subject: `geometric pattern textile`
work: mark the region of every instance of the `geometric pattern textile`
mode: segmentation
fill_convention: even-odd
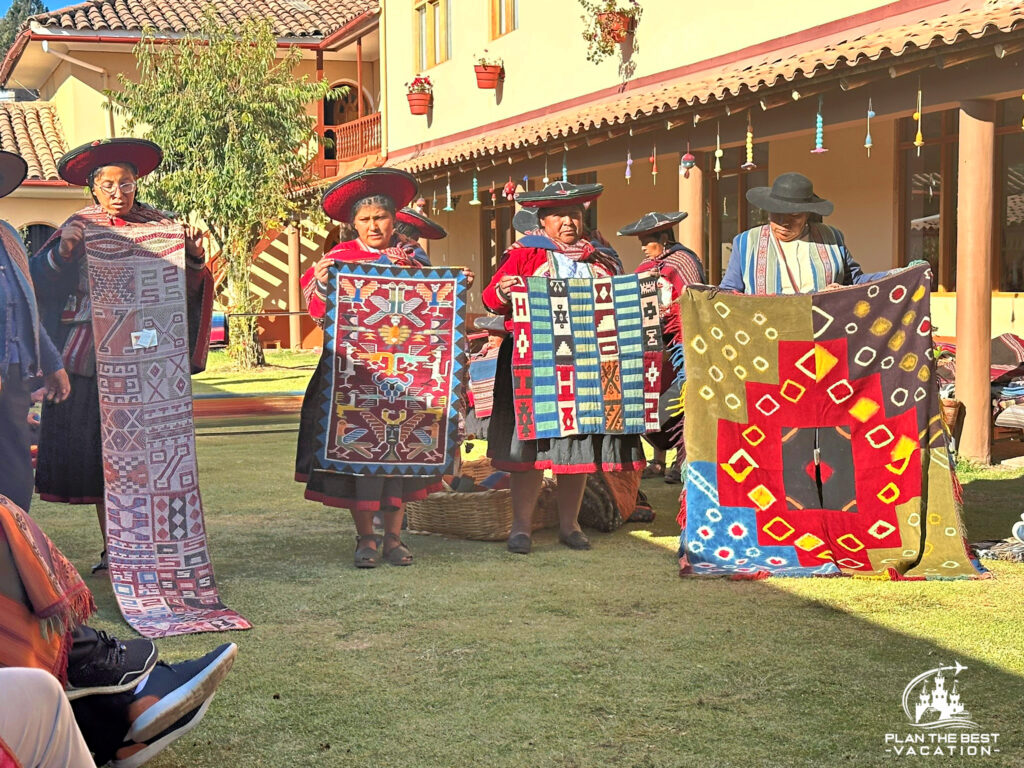
[[[416,477],[441,475],[450,471],[458,449],[458,406],[465,369],[466,281],[460,270],[441,268],[410,269],[389,265],[337,261],[332,264],[328,292],[322,378],[328,388],[317,434],[313,469],[352,475]]]
[[[529,277],[511,289],[513,349],[512,367],[514,404],[517,432],[519,439],[556,438],[582,434],[642,434],[659,429],[659,403],[663,346],[656,274],[648,272],[591,279],[582,278],[554,279]]]
[[[184,235],[181,225],[87,227],[85,237],[97,363],[107,524],[106,548],[113,591],[125,620],[146,637],[251,628],[247,620],[221,603],[207,546],[196,459],[185,292]]]
[[[680,300],[686,352],[687,384],[685,517],[680,544],[680,573],[748,578],[844,575],[899,580],[981,578],[989,576],[969,551],[961,519],[961,501],[935,384],[929,306],[930,271],[921,266],[868,283],[822,293],[761,297],[689,289]]]

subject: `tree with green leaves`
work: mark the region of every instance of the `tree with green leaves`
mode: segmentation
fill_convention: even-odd
[[[138,82],[119,75],[123,91],[112,94],[118,111],[126,115],[128,132],[139,131],[164,149],[164,162],[145,184],[145,196],[158,207],[170,209],[201,223],[209,230],[226,264],[226,296],[231,319],[229,352],[240,368],[250,368],[264,363],[256,332],[256,315],[262,302],[253,292],[250,279],[253,250],[261,239],[298,217],[296,192],[312,182],[311,162],[317,149],[314,118],[305,111],[312,102],[339,95],[326,82],[293,75],[302,53],[293,47],[282,56],[269,21],[254,19],[228,29],[208,10],[198,33],[181,39],[177,44],[160,44],[148,33],[134,49],[138,64]]]
[[[48,12],[41,0],[14,0],[7,12],[0,21],[0,59],[5,55],[16,38],[23,24],[29,17]]]

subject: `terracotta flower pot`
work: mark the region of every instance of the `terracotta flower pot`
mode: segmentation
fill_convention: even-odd
[[[622,43],[634,27],[634,21],[633,17],[627,14],[619,12],[598,13],[597,17],[598,23],[605,38],[613,43]]]
[[[427,114],[432,102],[432,94],[427,92],[408,92],[407,97],[411,114],[416,115],[423,115]]]
[[[503,65],[475,65],[474,67],[478,88],[483,89],[496,89],[498,84],[504,77]]]

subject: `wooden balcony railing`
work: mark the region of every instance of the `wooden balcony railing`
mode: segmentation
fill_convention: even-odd
[[[339,125],[323,125],[320,134],[333,142],[333,146],[321,148],[320,175],[325,178],[335,175],[339,164],[379,152],[381,148],[381,116],[379,112]]]

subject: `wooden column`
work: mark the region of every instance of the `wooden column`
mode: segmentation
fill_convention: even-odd
[[[287,308],[290,313],[298,312],[302,310],[300,298],[300,234],[299,227],[293,222],[287,227],[288,247],[288,291]],[[291,313],[288,318],[289,326],[289,348],[293,350],[300,349],[302,340],[301,327],[301,316]]]
[[[705,265],[705,272],[707,266],[706,251],[706,235],[704,223],[704,192],[703,175],[700,164],[701,160],[698,156],[697,163],[689,172],[689,179],[678,175],[678,210],[687,212],[688,216],[678,226],[678,239],[681,244],[694,251]]]
[[[324,99],[319,99],[317,105],[317,131],[323,139],[324,133],[324,120],[325,116]],[[318,82],[324,79],[324,62],[322,49],[316,51],[316,79]],[[317,152],[317,174],[321,176],[324,174],[324,146],[319,142]]]
[[[358,118],[364,117],[363,92],[363,88],[362,73],[363,69],[362,50],[362,42],[360,36],[356,41],[357,63],[357,100]]]
[[[956,336],[957,348],[956,398],[964,404],[965,417],[959,450],[960,457],[985,464],[991,463],[992,417],[990,399],[990,366],[992,245],[994,192],[995,101],[971,101],[962,103],[959,110],[959,145],[958,168]]]

